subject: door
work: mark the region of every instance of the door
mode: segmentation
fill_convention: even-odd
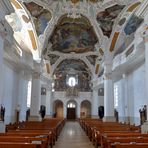
[[[71,120],[75,120],[76,118],[76,113],[75,108],[67,108],[67,119]]]

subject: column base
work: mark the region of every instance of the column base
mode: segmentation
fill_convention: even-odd
[[[105,116],[103,119],[103,121],[108,122],[116,122],[116,120],[114,116]]]
[[[0,133],[5,133],[6,131],[5,132],[6,127],[3,121],[0,121]]]
[[[29,121],[42,121],[42,118],[39,116],[30,116],[28,120]]]
[[[141,125],[141,133],[147,134],[148,132],[148,121],[147,121],[142,124],[144,125]]]

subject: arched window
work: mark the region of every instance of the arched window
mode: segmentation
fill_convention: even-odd
[[[69,86],[74,87],[76,85],[76,81],[75,77],[69,77],[68,84]]]
[[[27,106],[29,109],[31,102],[31,90],[32,82],[30,81],[28,82],[28,86],[27,99]]]
[[[114,87],[114,107],[117,108],[118,106],[119,95],[118,91],[119,91],[118,85],[115,84]]]
[[[66,106],[69,108],[75,108],[77,106],[73,103],[71,102]]]

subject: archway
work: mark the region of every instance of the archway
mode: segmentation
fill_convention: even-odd
[[[81,102],[80,115],[81,118],[86,118],[91,117],[91,103],[87,100],[85,100]]]
[[[72,100],[71,100],[67,102],[67,119],[70,120],[75,120],[76,118],[76,110],[77,106],[76,101]]]
[[[61,100],[57,100],[53,102],[55,103],[53,105],[54,109],[54,117],[59,118],[63,118],[64,117],[63,114],[63,102]]]

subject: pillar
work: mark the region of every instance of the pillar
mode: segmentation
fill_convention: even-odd
[[[104,66],[104,120],[107,121],[115,121],[114,112],[114,91],[113,87],[112,72],[112,65],[109,63],[105,63]]]
[[[53,103],[52,90],[52,83],[50,82],[46,85],[48,85],[46,88],[46,106],[45,104],[46,108],[46,114],[45,118],[51,118],[53,115]]]
[[[1,72],[0,73],[0,104],[2,104],[3,95],[2,97],[2,95],[3,91],[2,93],[3,89],[3,55],[4,45],[4,41],[6,36],[6,32],[5,27],[3,23],[3,20],[1,20],[2,19],[4,19],[4,15],[3,18],[1,18],[2,16],[2,14],[1,14],[0,21],[0,68]],[[0,117],[0,133],[5,133],[5,129],[6,129],[5,125],[3,121],[2,122]]]
[[[3,55],[4,41],[3,33],[0,27],[0,71],[1,69],[0,76],[0,104],[2,104],[2,96],[3,82]],[[1,28],[1,23],[0,26]]]
[[[77,118],[80,118],[80,108],[81,106],[79,102],[77,102]]]
[[[33,74],[32,81],[32,87],[31,100],[30,115],[30,116],[29,120],[32,121],[40,121],[41,119],[40,113],[39,113],[41,102],[41,85],[40,74],[36,72]]]
[[[64,118],[67,118],[67,103],[65,101],[63,104],[63,112]]]
[[[124,107],[123,105],[124,111],[124,115],[125,119],[123,119],[127,122],[129,122],[129,110],[128,95],[128,85],[127,74],[123,74],[122,77],[122,97],[124,104],[123,103]]]
[[[92,113],[91,114],[92,118],[99,118],[98,114],[99,100],[98,93],[98,89],[96,90],[95,88],[92,93],[92,105],[91,110],[92,108]]]
[[[145,43],[145,80],[146,88],[145,86],[146,90],[146,98],[148,99],[148,32],[147,30],[145,37],[144,36],[145,41],[144,39]],[[147,121],[148,119],[148,100],[146,105],[147,105]]]
[[[148,99],[148,29],[145,33],[144,39],[145,45],[145,89],[147,101]],[[147,120],[141,127],[141,133],[148,133],[148,101],[146,102],[147,110]]]

